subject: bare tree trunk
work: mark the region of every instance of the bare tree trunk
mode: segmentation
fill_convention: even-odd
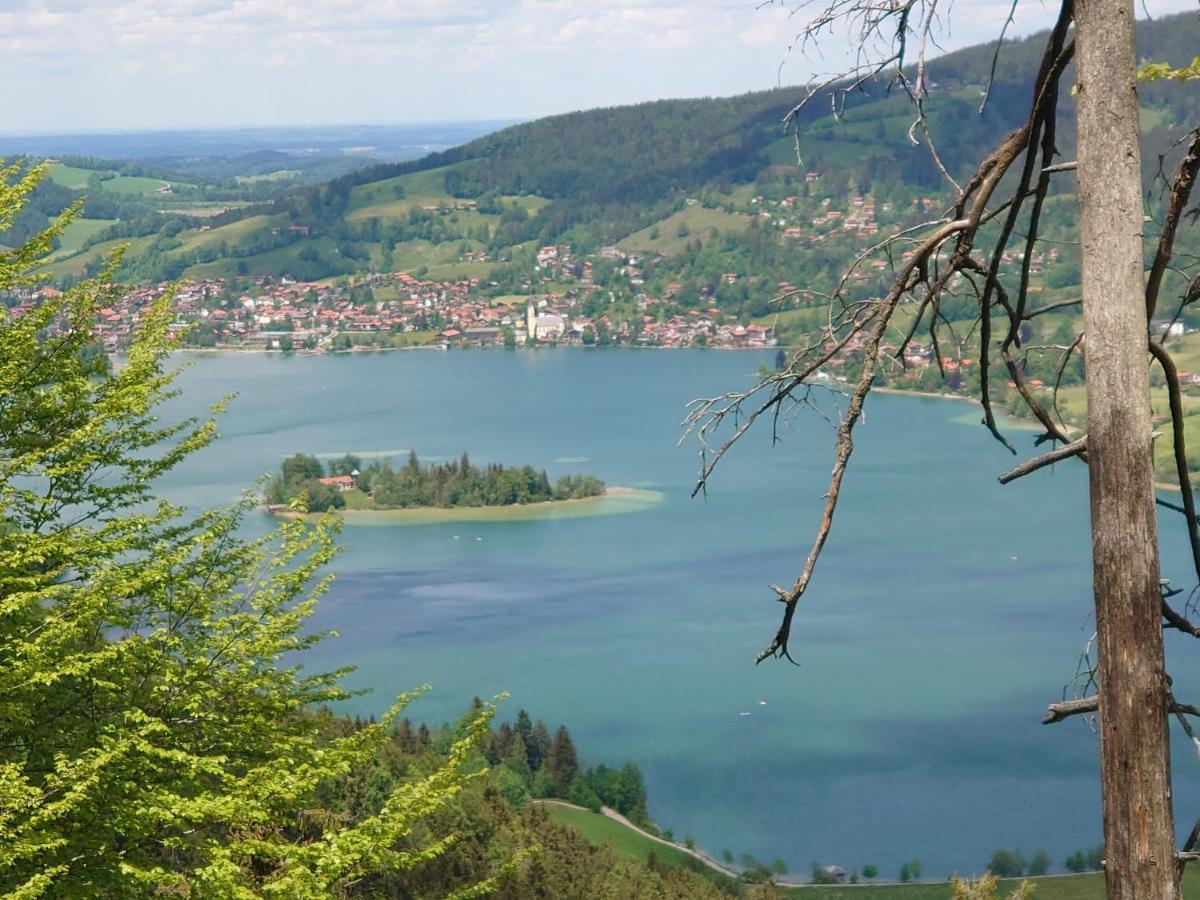
[[[1101,737],[1101,769],[1108,897],[1113,900],[1171,900],[1179,896],[1172,808],[1167,720],[1168,692],[1163,666],[1162,621],[1150,420],[1145,293],[1143,272],[1141,179],[1132,0],[1078,0],[1076,12],[1078,81],[1078,167],[1088,411],[1087,453],[1089,458]]]

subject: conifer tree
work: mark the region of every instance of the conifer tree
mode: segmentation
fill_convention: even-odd
[[[565,726],[560,726],[556,732],[547,757],[546,767],[552,782],[555,796],[562,797],[567,796],[578,771],[578,765],[575,747]]]
[[[532,720],[526,710],[522,709],[518,711],[514,727],[515,732],[521,736],[523,742],[527,742],[531,734],[533,726]]]
[[[537,771],[542,768],[551,745],[551,738],[547,727],[543,721],[539,719],[534,725],[526,744],[527,759],[531,770]]]

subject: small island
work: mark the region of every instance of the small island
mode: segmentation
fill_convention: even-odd
[[[450,463],[423,465],[413,451],[398,470],[385,460],[375,460],[364,467],[361,458],[350,454],[331,461],[327,468],[315,455],[295,454],[284,460],[280,472],[269,481],[265,494],[269,512],[287,515],[291,502],[304,494],[309,513],[335,510],[372,511],[498,507],[551,503],[602,497],[607,492],[604,481],[589,475],[565,475],[552,484],[545,471],[539,471],[530,466],[506,467],[498,463],[476,468],[464,452],[460,459]]]

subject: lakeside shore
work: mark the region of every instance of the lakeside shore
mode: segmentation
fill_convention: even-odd
[[[446,509],[424,507],[392,510],[338,510],[348,523],[368,524],[367,516],[392,515],[396,520],[393,524],[403,524],[400,514],[409,514],[414,523],[437,521],[485,521],[489,520],[549,518],[553,515],[532,512],[525,515],[505,515],[494,512],[514,508],[509,506],[496,507],[466,507]],[[446,351],[438,344],[423,344],[405,347],[357,347],[344,350],[306,351],[301,350],[287,351],[262,347],[179,347],[174,352],[178,353],[210,355],[224,353],[304,356],[337,355],[415,351]],[[885,394],[978,404],[978,398],[951,392],[941,392],[889,386],[872,386],[871,392]],[[704,348],[638,345],[622,345],[611,347],[583,347],[573,344],[543,346],[545,350],[567,349],[602,350],[607,349],[666,350],[719,350],[729,352],[762,352],[773,348],[749,347],[714,347]],[[521,509],[532,510],[566,503],[603,501],[633,488],[610,488],[603,497],[584,498],[580,501],[546,501],[541,503],[513,505]],[[1017,431],[1036,432],[1042,427],[1034,420],[1012,418],[1001,410],[999,414],[1006,428]],[[1155,481],[1155,490],[1179,495],[1183,491],[1178,483]],[[498,347],[456,347],[457,350],[498,350]],[[1080,434],[1081,430],[1077,426],[1066,425],[1069,434]],[[296,518],[289,513],[271,512],[279,518]],[[539,349],[520,347],[516,350]]]
[[[354,510],[343,509],[331,511],[349,525],[409,525],[468,522],[526,521],[630,513],[648,509],[662,502],[663,493],[652,490],[615,486],[606,488],[604,494],[592,497],[492,506],[426,507]],[[319,518],[322,513],[303,513],[269,506],[264,510],[273,517],[290,520]]]
[[[922,397],[931,399],[952,400],[970,402],[975,402],[976,398],[952,393],[942,393],[885,387],[873,387],[871,392],[878,392],[888,394]],[[1024,431],[1036,431],[1040,430],[1039,426],[1035,421],[1017,420],[1005,415],[1006,425],[1011,428]],[[1156,490],[1178,494],[1183,491],[1178,483],[1155,481],[1154,486]],[[1067,425],[1068,433],[1075,434],[1081,433],[1078,427]]]

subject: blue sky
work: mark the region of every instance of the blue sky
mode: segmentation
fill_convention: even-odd
[[[790,40],[816,9],[743,0],[223,0],[0,0],[0,77],[9,86],[1,130],[8,132],[68,131],[355,123],[389,123],[518,118],[667,97],[725,95],[801,82],[841,64],[846,37],[832,35],[822,57],[792,54],[779,72]],[[957,0],[950,9],[940,44],[949,50],[994,38],[1008,12],[1009,0]],[[1057,3],[1021,0],[1010,34],[1027,34],[1048,26]],[[1197,8],[1196,0],[1145,0],[1151,15]]]

